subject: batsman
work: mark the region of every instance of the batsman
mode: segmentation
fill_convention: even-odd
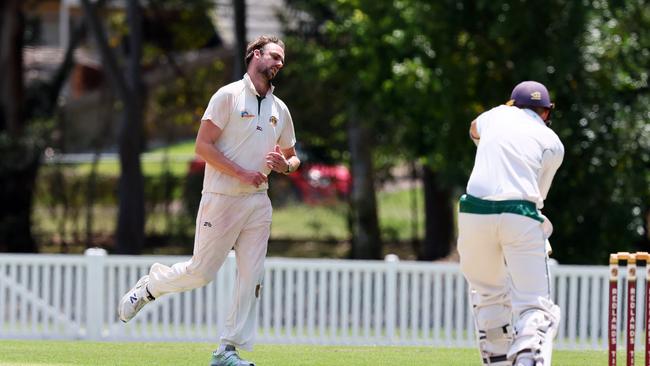
[[[554,106],[545,85],[534,81],[524,81],[515,86],[508,102],[483,113],[471,122],[470,136],[477,146],[474,166],[464,195],[460,198],[458,221],[458,247],[461,269],[469,284],[480,353],[484,365],[545,366],[551,365],[552,345],[560,320],[560,308],[552,302],[548,260],[550,249],[548,239],[553,229],[551,222],[541,212],[555,173],[563,161],[564,148],[559,138],[550,127],[550,115]]]

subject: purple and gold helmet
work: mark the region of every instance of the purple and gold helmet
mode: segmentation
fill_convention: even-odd
[[[509,102],[506,104],[521,107],[539,107],[551,109],[555,106],[551,101],[547,88],[541,83],[534,81],[523,81],[514,87]]]

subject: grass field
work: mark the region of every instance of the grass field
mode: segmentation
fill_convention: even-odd
[[[47,365],[52,366],[75,365],[176,365],[207,365],[214,345],[209,343],[135,343],[68,341],[13,341],[1,340],[0,345],[0,365],[5,366]],[[480,364],[476,349],[437,348],[429,347],[352,347],[330,346],[278,345],[258,345],[254,352],[242,352],[242,356],[255,362],[256,366],[334,366],[338,365],[363,366],[389,365],[420,366],[440,365],[445,366],[472,366]],[[607,362],[607,353],[603,351],[556,351],[553,360],[554,365],[566,366],[603,365]],[[640,357],[637,357],[637,365],[642,365]],[[619,357],[619,364],[623,364],[623,359]]]
[[[174,175],[179,176],[186,176],[189,166],[188,162],[194,156],[194,140],[190,140],[165,147],[153,149],[141,155],[143,175],[159,175],[164,171],[164,167],[161,162],[166,153],[170,161],[169,162],[169,172]],[[118,159],[104,159],[98,161],[97,171],[99,174],[110,175],[118,175],[120,171],[120,167]],[[84,163],[76,165],[76,171],[80,174],[88,174],[91,169],[91,163]],[[181,159],[176,158],[181,157]]]

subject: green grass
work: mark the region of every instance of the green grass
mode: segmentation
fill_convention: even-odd
[[[190,155],[194,154],[195,140],[189,140],[182,142],[171,145],[167,147],[162,147],[151,150],[150,153],[163,153],[166,149],[169,154],[173,154]]]
[[[414,233],[413,226],[413,219],[416,219],[417,229],[415,236],[420,239],[424,237],[424,194],[422,188],[407,188],[401,190],[389,192],[378,192],[378,212],[381,229],[384,239],[388,241],[407,240],[411,239]],[[413,194],[415,195],[417,210],[417,217],[413,218],[412,205]]]
[[[295,204],[278,208],[274,208],[272,226],[272,237],[279,237],[293,239],[304,239],[308,238],[319,239],[330,239],[339,240],[347,238],[347,229],[346,214],[347,208],[344,204],[340,204],[324,206],[313,206],[302,204]]]
[[[194,140],[190,140],[165,147],[156,148],[142,154],[141,158],[143,175],[160,175],[166,168],[161,162],[165,154],[168,154],[169,161],[168,171],[175,176],[183,176],[187,173],[189,161],[194,154]],[[116,159],[103,159],[98,162],[97,169],[98,173],[104,175],[118,175],[120,171],[119,161]],[[91,163],[83,163],[75,166],[75,172],[79,174],[88,174],[91,169]]]
[[[273,214],[272,237],[292,238],[301,239],[310,238],[343,240],[348,238],[347,217],[347,205],[341,202],[333,205],[310,205],[298,204],[275,208]],[[378,213],[381,230],[387,240],[405,240],[410,239],[413,233],[411,224],[412,214],[410,204],[412,189],[406,189],[399,191],[378,193]],[[417,237],[422,238],[424,234],[424,220],[423,213],[418,211],[417,221],[418,225]],[[423,204],[423,194],[421,189],[416,189],[415,193],[420,211]]]
[[[153,176],[162,174],[166,170],[174,176],[183,176],[187,173],[189,165],[189,160],[185,161],[178,161],[170,159],[167,169],[161,162],[149,162],[144,159],[148,154],[144,154],[142,161],[142,169],[143,175],[149,175]],[[101,175],[110,176],[119,175],[120,171],[119,161],[115,160],[100,160],[97,165],[97,173]],[[74,167],[75,173],[83,175],[87,175],[90,173],[92,166],[90,163],[83,163]]]
[[[207,365],[214,345],[209,343],[155,343],[151,342],[143,343],[69,341],[13,341],[3,340],[0,344],[0,365],[6,366],[47,365],[55,366],[73,365]],[[420,347],[363,347],[284,345],[258,345],[253,352],[241,352],[242,357],[252,360],[259,366],[327,366],[344,365],[365,366],[388,365],[428,366],[432,365],[473,366],[480,364],[477,350],[471,349]],[[601,365],[607,362],[607,353],[603,351],[555,351],[553,360],[556,365],[568,366]],[[637,357],[637,365],[641,365],[641,357]],[[623,364],[623,358],[619,357],[619,363]]]

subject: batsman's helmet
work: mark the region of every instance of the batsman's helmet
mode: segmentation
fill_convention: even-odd
[[[524,81],[515,86],[511,94],[510,101],[506,104],[510,105],[514,105],[518,107],[539,107],[551,109],[555,106],[550,100],[550,97],[547,88],[541,83],[534,81]]]

